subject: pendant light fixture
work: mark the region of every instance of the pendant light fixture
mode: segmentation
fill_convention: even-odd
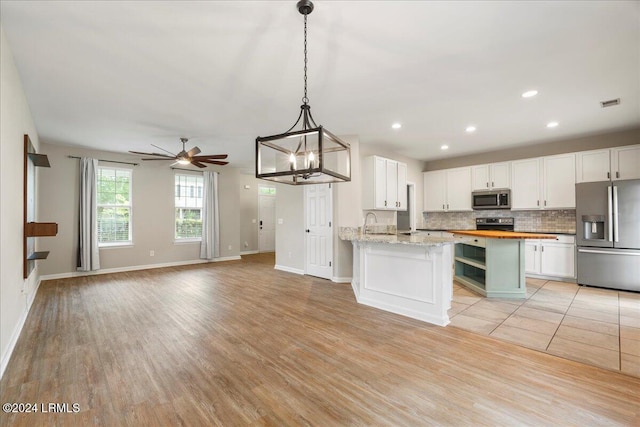
[[[311,113],[307,91],[307,17],[313,11],[314,5],[310,0],[300,0],[297,4],[297,9],[304,17],[304,94],[299,117],[292,127],[282,134],[256,138],[256,178],[295,185],[346,182],[351,180],[350,148],[349,144],[343,141],[323,127],[316,125]],[[302,129],[293,130],[300,124]]]

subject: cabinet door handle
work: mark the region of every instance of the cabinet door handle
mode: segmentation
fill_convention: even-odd
[[[449,204],[445,205],[447,206],[447,211],[449,208]]]
[[[544,204],[545,207],[547,205],[547,201],[545,199]]]
[[[540,206],[539,200],[537,200],[537,206]]]
[[[534,252],[537,252],[537,246],[534,246]]]
[[[619,171],[616,171],[616,178],[620,178],[620,174]]]
[[[488,189],[489,187],[489,183],[487,181],[486,185]]]
[[[445,205],[443,203],[443,211],[445,209]]]
[[[493,188],[495,186],[494,182],[492,182],[491,185]]]
[[[610,179],[610,172],[607,172],[607,179]]]
[[[385,199],[384,206],[386,207],[387,206],[387,202]]]
[[[541,252],[544,252],[544,246],[541,246]]]

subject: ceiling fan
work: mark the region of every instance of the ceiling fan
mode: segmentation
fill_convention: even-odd
[[[175,160],[175,164],[187,165],[190,164],[194,165],[200,168],[205,168],[208,164],[223,165],[229,164],[227,161],[219,161],[222,159],[226,159],[228,155],[226,154],[208,155],[198,155],[201,151],[197,146],[185,152],[185,145],[189,139],[184,137],[179,139],[183,144],[182,151],[177,154],[174,154],[156,145],[152,144],[151,145],[170,154],[151,153],[132,151],[129,153],[152,156],[157,156],[154,158],[142,158],[142,160]]]

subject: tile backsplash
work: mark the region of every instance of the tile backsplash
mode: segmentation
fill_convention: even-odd
[[[481,217],[514,217],[515,231],[540,232],[575,233],[576,229],[576,210],[549,210],[527,211],[492,210],[484,210],[482,211],[460,212],[435,212],[423,213],[423,228],[428,229],[475,229],[475,219]]]

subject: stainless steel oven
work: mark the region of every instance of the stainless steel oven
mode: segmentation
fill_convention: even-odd
[[[472,206],[474,210],[487,209],[511,209],[511,195],[509,189],[501,189],[499,190],[484,191],[486,190],[472,192]]]

